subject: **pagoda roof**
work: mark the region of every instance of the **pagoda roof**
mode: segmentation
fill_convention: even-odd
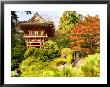
[[[28,25],[33,24],[53,24],[53,22],[45,19],[43,18],[39,15],[34,15],[32,18],[27,21],[24,21],[19,24],[25,24],[23,25],[30,24]]]
[[[21,28],[24,27],[53,27],[53,22],[47,20],[38,15],[34,15],[32,18],[27,21],[19,23],[19,25]]]
[[[26,22],[31,23],[51,23],[51,21],[49,21],[43,18],[39,15],[34,15],[34,16]]]

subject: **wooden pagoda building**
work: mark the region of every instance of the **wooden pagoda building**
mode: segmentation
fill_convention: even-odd
[[[34,15],[32,18],[25,22],[19,24],[20,29],[23,30],[24,34],[25,41],[27,46],[27,48],[36,47],[37,48],[41,48],[44,42],[48,40],[49,37],[54,37],[54,34],[55,30],[53,22],[48,21],[44,19],[40,16],[38,15]]]

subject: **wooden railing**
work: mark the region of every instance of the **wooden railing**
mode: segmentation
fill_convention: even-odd
[[[44,37],[49,37],[47,36],[24,36],[24,38],[33,38]]]

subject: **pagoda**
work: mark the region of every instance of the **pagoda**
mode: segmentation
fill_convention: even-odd
[[[35,14],[32,18],[25,22],[21,22],[19,25],[20,29],[23,30],[24,34],[24,38],[26,43],[27,48],[36,47],[37,48],[41,48],[44,42],[48,40],[48,38],[54,37],[54,34],[55,30],[53,22],[49,21],[48,21],[40,16],[41,15],[36,14],[38,15]]]

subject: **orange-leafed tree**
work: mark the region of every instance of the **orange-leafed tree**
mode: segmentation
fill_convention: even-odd
[[[97,16],[88,16],[84,17],[84,19],[80,21],[77,25],[75,25],[71,31],[72,37],[71,35],[71,40],[73,40],[73,42],[71,44],[72,49],[74,49],[76,51],[84,52],[88,54],[92,54],[98,52],[96,51],[100,50],[99,46],[100,42],[100,21],[99,16],[95,15]]]

